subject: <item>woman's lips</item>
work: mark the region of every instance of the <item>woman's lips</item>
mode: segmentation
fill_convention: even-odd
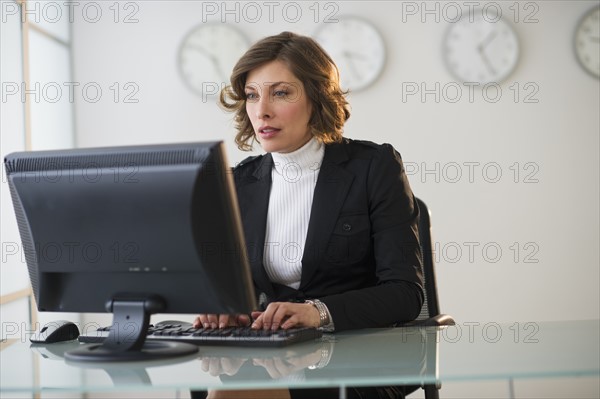
[[[261,138],[263,138],[268,139],[273,137],[278,134],[281,129],[274,128],[270,127],[267,127],[259,129],[259,134]]]

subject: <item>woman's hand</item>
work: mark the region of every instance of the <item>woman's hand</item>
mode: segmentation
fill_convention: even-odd
[[[305,303],[277,302],[273,302],[269,304],[264,312],[253,312],[252,317],[254,321],[251,328],[258,329],[270,330],[287,329],[294,327],[319,327],[320,321],[319,312],[313,305]]]
[[[239,314],[235,315],[223,314],[218,315],[214,314],[201,314],[196,317],[193,323],[193,328],[202,328],[200,327],[209,328],[223,328],[233,326],[235,327],[240,326],[246,326],[250,325],[250,317],[245,314]]]
[[[222,357],[202,357],[201,363],[201,367],[203,371],[208,372],[212,376],[218,376],[224,374],[231,376],[236,374],[242,366],[248,359],[246,358]]]
[[[298,371],[317,364],[322,359],[322,350],[319,348],[314,351],[303,356],[280,357],[266,358],[256,358],[252,359],[253,365],[262,366],[267,372],[272,379],[276,379],[281,378]]]

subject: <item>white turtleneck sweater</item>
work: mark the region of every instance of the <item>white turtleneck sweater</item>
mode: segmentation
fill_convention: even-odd
[[[314,190],[324,154],[324,145],[313,137],[309,142],[294,152],[288,153],[271,153],[274,163],[272,171],[272,184],[268,209],[264,254],[264,266],[271,281],[297,289],[300,284],[302,266],[301,262],[305,244],[313,199]]]

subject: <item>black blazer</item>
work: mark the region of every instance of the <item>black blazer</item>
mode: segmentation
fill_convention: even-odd
[[[418,316],[423,300],[423,282],[418,234],[418,208],[409,185],[400,156],[389,144],[378,145],[370,142],[345,139],[340,143],[327,145],[315,189],[302,263],[301,283],[297,290],[277,283],[271,283],[263,266],[264,243],[273,161],[270,154],[247,158],[233,169],[248,253],[254,282],[260,302],[285,301],[301,301],[316,297],[327,305],[337,331],[358,328],[388,326],[396,322],[412,320]]]

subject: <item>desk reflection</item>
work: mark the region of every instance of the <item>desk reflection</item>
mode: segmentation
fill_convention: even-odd
[[[299,387],[308,386],[316,387],[335,386],[337,380],[358,385],[391,384],[431,385],[437,383],[438,373],[438,328],[428,328],[406,327],[406,328],[372,329],[325,335],[319,340],[292,345],[284,348],[264,348],[217,346],[200,346],[199,353],[187,357],[149,362],[97,363],[65,362],[68,366],[81,370],[102,370],[108,375],[113,386],[159,387],[165,385],[168,376],[168,383],[193,389],[255,387],[259,385]],[[60,345],[34,346],[30,348],[46,360],[63,360],[64,353],[80,345],[74,342]]]
[[[403,328],[367,330],[325,336],[316,342],[302,343],[283,349],[270,349],[259,351],[252,348],[200,347],[200,359],[202,370],[212,376],[219,376],[225,385],[236,382],[255,380],[287,380],[291,382],[328,380],[341,378],[345,379],[352,378],[357,384],[376,381],[382,378],[389,380],[391,374],[398,384],[430,384],[437,381],[438,363],[438,330],[434,328]]]

